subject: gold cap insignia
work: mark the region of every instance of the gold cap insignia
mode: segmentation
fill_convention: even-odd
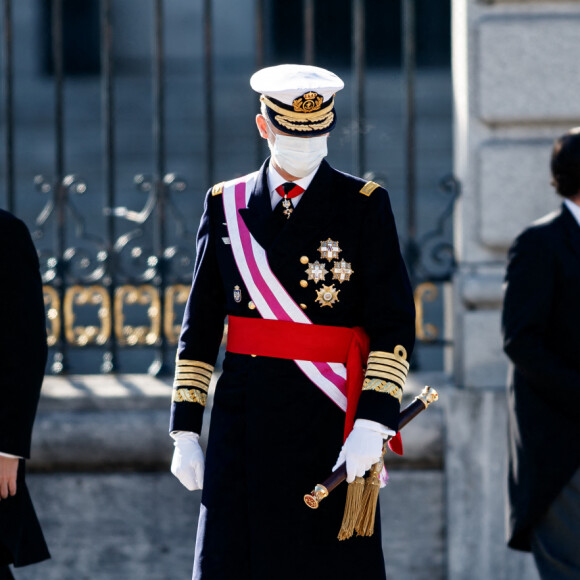
[[[321,108],[323,101],[323,97],[314,91],[310,91],[299,97],[293,100],[293,108],[295,112],[304,113],[310,113],[318,110]]]

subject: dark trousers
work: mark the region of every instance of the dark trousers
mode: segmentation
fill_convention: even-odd
[[[14,577],[8,565],[0,565],[0,580],[14,580]]]
[[[563,489],[554,501],[543,518],[533,530],[531,545],[535,561],[542,580],[578,580],[580,576],[580,552],[578,548],[580,544],[580,469],[578,469],[570,481]]]

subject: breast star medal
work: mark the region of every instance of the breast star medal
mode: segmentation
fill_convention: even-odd
[[[313,263],[309,263],[308,267],[305,271],[308,275],[308,280],[314,280],[316,284],[320,281],[324,281],[325,277],[328,272],[325,267],[325,265],[317,261]]]
[[[334,284],[330,286],[327,286],[323,284],[321,289],[316,291],[317,295],[316,302],[320,303],[321,307],[328,306],[332,308],[333,304],[339,301],[338,298],[338,294],[340,290],[335,289]]]
[[[342,282],[350,280],[350,277],[354,272],[351,267],[351,263],[346,262],[343,258],[343,260],[334,262],[334,267],[330,270],[333,274],[333,280],[338,280],[342,285]]]
[[[329,238],[325,241],[321,241],[318,250],[320,253],[322,259],[326,259],[327,261],[331,261],[334,259],[339,259],[339,253],[342,251],[339,246],[339,242]]]

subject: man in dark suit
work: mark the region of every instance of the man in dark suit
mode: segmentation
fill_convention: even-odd
[[[372,537],[355,537],[341,543],[337,538],[345,506],[346,485],[339,486],[316,512],[303,505],[303,494],[329,475],[335,464],[346,462],[349,483],[365,486],[363,475],[381,456],[384,439],[397,431],[400,403],[414,341],[414,300],[400,250],[388,194],[381,186],[335,170],[325,161],[328,134],[337,123],[333,97],[344,85],[336,75],[319,67],[283,65],[258,71],[249,83],[260,94],[261,112],[255,120],[272,153],[258,172],[213,187],[208,193],[198,235],[196,266],[178,349],[170,429],[176,446],[171,470],[189,490],[203,489],[193,578],[207,580],[245,580],[345,578],[386,578],[379,525]],[[222,335],[225,315],[228,319],[227,353],[214,395],[206,463],[198,441],[207,393]]]
[[[561,209],[535,222],[516,239],[509,252],[503,318],[504,349],[511,360],[511,380],[508,387],[509,422],[508,543],[511,548],[532,552],[543,580],[580,579],[580,413],[578,399],[580,392],[580,127],[571,130],[555,141],[551,162],[553,185],[564,199]]]
[[[49,553],[25,484],[24,459],[30,457],[31,434],[45,368],[47,353],[45,318],[38,258],[29,233],[24,223],[6,211],[0,210],[0,275],[2,279],[0,286],[0,580],[13,578],[9,565],[22,566],[41,561],[50,557]]]

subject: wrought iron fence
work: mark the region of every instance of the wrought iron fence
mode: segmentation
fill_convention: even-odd
[[[82,197],[90,194],[90,184],[65,169],[65,57],[63,45],[63,0],[51,0],[51,45],[54,99],[54,137],[55,147],[53,176],[36,175],[35,186],[47,199],[33,230],[41,261],[48,325],[48,341],[52,351],[51,372],[67,373],[71,351],[96,346],[102,352],[101,372],[117,372],[119,349],[147,347],[155,354],[148,372],[159,375],[171,371],[174,347],[179,335],[181,313],[189,291],[194,256],[192,252],[194,239],[176,198],[188,188],[184,178],[167,171],[164,0],[152,0],[152,91],[153,111],[151,127],[153,158],[151,175],[138,174],[134,184],[147,198],[140,211],[119,207],[116,188],[116,150],[115,73],[113,47],[115,31],[112,19],[112,0],[100,0],[102,175],[103,173],[105,229],[97,235],[86,225],[90,217],[80,208]],[[436,326],[426,320],[424,304],[436,298],[439,286],[449,280],[455,266],[453,249],[446,232],[455,200],[459,194],[459,184],[449,175],[440,183],[449,200],[429,233],[419,237],[416,222],[416,132],[415,91],[416,63],[415,0],[401,0],[403,19],[403,56],[404,88],[406,232],[403,248],[415,289],[418,339],[427,344],[449,344]],[[368,174],[366,144],[365,1],[352,0],[352,160],[355,174]],[[4,105],[5,198],[8,211],[15,207],[14,152],[14,56],[12,0],[3,0],[3,69]],[[215,171],[214,110],[215,96],[212,0],[202,0],[204,116],[205,183],[213,184]],[[303,0],[303,54],[305,63],[316,63],[314,43],[316,24],[313,0]],[[266,11],[263,0],[256,0],[254,19],[256,24],[255,67],[266,65],[264,26]],[[256,158],[261,163],[264,149],[257,137]],[[120,233],[119,223],[131,224]]]

